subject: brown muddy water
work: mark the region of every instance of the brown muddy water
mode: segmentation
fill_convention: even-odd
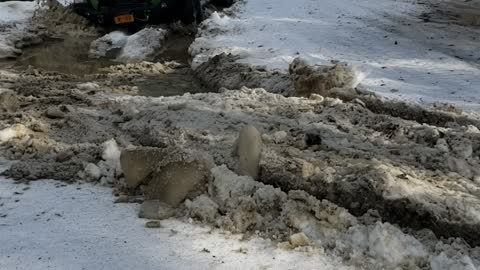
[[[111,58],[94,59],[87,57],[91,42],[96,38],[69,38],[61,40],[50,40],[40,45],[24,49],[23,54],[18,59],[0,63],[0,66],[12,68],[19,71],[25,70],[30,66],[45,70],[81,76],[98,73],[102,73],[101,69],[109,66],[122,64]],[[162,96],[169,96],[182,95],[186,93],[192,93],[209,92],[195,77],[192,70],[188,66],[189,59],[188,48],[194,38],[189,36],[179,35],[172,35],[167,41],[162,51],[155,57],[154,62],[176,61],[186,66],[178,69],[171,73],[145,77],[133,81],[131,86],[138,86],[138,95],[155,97]]]

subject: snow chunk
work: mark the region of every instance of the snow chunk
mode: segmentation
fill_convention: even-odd
[[[92,163],[88,163],[84,169],[86,178],[89,180],[94,181],[98,180],[101,176],[101,172],[100,168],[96,165]]]
[[[102,154],[103,160],[96,164],[101,171],[102,178],[100,180],[101,183],[105,185],[111,184],[115,182],[117,178],[122,172],[121,168],[120,159],[121,151],[115,139],[111,139],[111,140],[104,142],[103,145],[104,150]]]
[[[209,23],[211,23],[215,24],[219,26],[226,26],[230,24],[230,19],[228,16],[224,15],[225,16],[220,16],[220,15],[217,11],[213,12],[210,18],[208,19]]]
[[[0,142],[3,143],[10,141],[12,139],[24,136],[28,133],[28,130],[24,125],[18,124],[11,127],[7,128],[6,128],[0,131]]]
[[[473,270],[477,269],[473,263],[470,257],[466,256],[464,256],[456,260],[452,258],[447,257],[447,255],[443,252],[436,256],[430,259],[430,265],[432,269],[433,270]]]
[[[126,45],[128,37],[127,35],[120,31],[114,31],[100,38],[95,40],[91,43],[89,53],[89,57],[95,58],[106,57],[110,56],[114,54],[120,50]]]
[[[117,57],[117,60],[124,62],[137,62],[145,60],[150,60],[154,55],[160,51],[168,34],[167,30],[159,28],[145,28],[134,34],[129,36],[120,31],[114,31],[92,42],[90,47],[89,56],[93,58],[108,57]]]
[[[411,236],[405,234],[399,229],[388,223],[382,223],[378,222],[368,236],[369,250],[370,255],[378,258],[382,258],[388,262],[394,264],[399,264],[408,260],[421,258],[427,256],[427,252],[425,248],[418,240]]]
[[[112,140],[106,141],[107,142],[103,143],[104,151],[102,155],[102,158],[107,161],[117,162],[119,163],[121,152],[115,139],[110,139]]]
[[[161,49],[167,36],[168,31],[160,28],[146,28],[128,37],[127,41],[118,59],[127,62],[147,60],[152,57],[157,52]]]

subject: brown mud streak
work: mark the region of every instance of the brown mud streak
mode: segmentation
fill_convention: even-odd
[[[359,96],[343,95],[340,93],[335,93],[333,96],[341,99],[346,102],[354,100],[356,98],[360,99],[371,112],[378,114],[383,114],[388,115],[406,120],[410,120],[415,121],[421,124],[427,124],[442,127],[446,127],[450,124],[455,123],[463,126],[472,125],[480,129],[480,121],[469,117],[448,112],[440,111],[434,111],[417,105],[413,105],[403,102],[386,100],[384,101],[369,95],[357,95]]]
[[[469,244],[473,246],[480,246],[480,225],[475,225],[449,222],[441,220],[430,212],[419,205],[405,199],[399,199],[393,200],[385,199],[381,194],[377,194],[372,188],[365,186],[360,186],[367,181],[352,180],[350,183],[355,182],[360,184],[354,188],[351,186],[339,184],[336,181],[332,183],[323,182],[312,185],[312,183],[299,178],[295,179],[293,175],[289,178],[284,175],[278,175],[273,171],[261,167],[259,181],[280,188],[285,192],[292,190],[303,190],[320,200],[326,199],[336,204],[349,210],[349,212],[356,216],[362,216],[372,209],[377,210],[384,222],[396,223],[403,227],[419,230],[427,228],[432,230],[437,236],[450,237],[461,237]]]

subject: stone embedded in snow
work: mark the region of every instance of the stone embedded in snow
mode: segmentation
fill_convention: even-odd
[[[255,179],[258,175],[259,171],[259,165],[262,148],[262,138],[260,133],[255,127],[251,126],[245,126],[240,132],[236,145],[236,152],[238,156],[239,160],[239,164],[238,169],[240,175],[248,175]]]
[[[46,116],[49,118],[54,119],[63,118],[65,117],[65,113],[60,110],[61,109],[55,106],[51,106],[46,110],[45,115]]]
[[[108,57],[115,57],[121,50],[127,42],[128,36],[120,31],[114,31],[93,41],[90,46],[89,57],[93,58]]]
[[[148,228],[160,228],[161,226],[160,221],[149,221],[145,223],[145,227]]]
[[[141,218],[152,219],[160,219],[160,220],[169,218],[175,215],[175,210],[170,206],[169,205],[158,200],[148,200],[143,202],[140,208],[139,213],[139,217]]]
[[[121,167],[125,176],[126,183],[127,187],[131,188],[135,188],[143,182],[152,172],[161,159],[164,159],[167,154],[165,149],[150,147],[140,147],[133,149],[126,149],[122,151],[120,158]]]
[[[133,62],[145,60],[152,60],[150,59],[161,50],[168,35],[168,31],[164,29],[158,28],[145,28],[140,31],[128,37],[124,46],[117,59],[121,61],[128,62]]]
[[[6,110],[9,111],[13,111],[17,110],[19,106],[19,102],[17,97],[14,91],[8,89],[0,88],[0,109]]]
[[[158,200],[175,207],[183,201],[193,191],[202,192],[204,189],[204,184],[210,173],[210,168],[213,167],[203,154],[189,153],[182,149],[177,147],[158,148],[152,147],[140,147],[133,149],[127,149],[122,152],[120,159],[122,168],[125,176],[127,187],[132,188],[136,188],[141,184],[145,184],[144,191],[146,198],[150,200]]]
[[[155,172],[145,188],[145,192],[146,198],[159,200],[168,204],[174,207],[178,206],[182,202],[183,202],[189,193],[195,190],[201,190],[203,185],[205,184],[208,173],[208,167],[200,162],[192,161],[194,162],[184,162],[181,161],[177,162],[173,162],[161,167]]]
[[[297,247],[307,246],[311,244],[310,240],[302,231],[301,233],[297,233],[290,236],[290,242],[291,244],[294,248]]]

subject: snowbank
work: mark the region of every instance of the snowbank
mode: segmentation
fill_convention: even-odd
[[[25,27],[27,22],[33,15],[34,10],[38,7],[36,2],[32,1],[33,2],[8,1],[10,2],[0,2],[0,59],[5,58],[14,58],[22,52],[16,48],[13,40],[12,40],[14,36],[18,35]]]
[[[427,12],[429,1],[422,5],[410,0],[389,0],[383,1],[369,0],[353,1],[347,0],[331,1],[249,0],[237,2],[226,15],[215,13],[203,23],[198,37],[190,49],[195,67],[204,62],[210,57],[225,52],[239,56],[238,62],[264,66],[273,69],[286,70],[290,62],[299,55],[313,63],[325,64],[333,60],[344,61],[355,66],[366,75],[362,82],[364,86],[387,97],[423,103],[448,102],[465,109],[480,110],[480,99],[478,95],[478,85],[480,85],[480,70],[478,64],[480,53],[476,48],[475,39],[480,33],[479,29],[450,23],[447,28],[443,23],[427,22],[417,19],[422,12]]]

